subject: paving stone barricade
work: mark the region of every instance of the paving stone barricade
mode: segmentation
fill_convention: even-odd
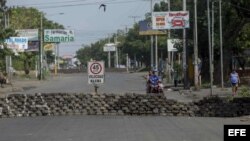
[[[190,116],[223,117],[232,117],[237,116],[250,115],[250,98],[237,98],[231,99],[216,97],[207,97],[199,101],[194,102],[186,103],[179,102],[175,100],[168,99],[163,95],[153,95],[131,94],[118,95],[114,94],[99,94],[95,95],[91,94],[74,94],[62,93],[54,94],[36,94],[32,95],[22,94],[12,94],[0,99],[0,118],[19,117],[25,117],[29,116],[33,117],[40,116],[48,116],[71,115],[134,115],[138,116],[143,115],[150,115],[173,116]]]

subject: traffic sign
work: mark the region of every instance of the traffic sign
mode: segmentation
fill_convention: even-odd
[[[104,62],[102,61],[92,61],[88,62],[88,83],[91,84],[97,84],[104,83]]]

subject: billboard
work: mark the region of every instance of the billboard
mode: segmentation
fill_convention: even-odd
[[[28,41],[28,48],[24,51],[29,52],[38,52],[39,50],[40,45],[40,41]]]
[[[73,30],[57,29],[45,29],[44,32],[44,42],[52,42],[56,43],[63,42],[73,42],[74,40],[74,32]]]
[[[147,20],[143,20],[145,21],[140,21],[139,24],[139,35],[166,35],[166,32],[157,30],[153,30],[152,27],[152,22]]]
[[[162,29],[181,29],[188,28],[190,27],[189,18],[189,12],[187,11],[175,11],[173,12],[153,12],[152,15],[152,24],[153,22],[152,28],[155,29],[159,30]]]
[[[19,29],[21,30],[16,30],[18,38],[19,37],[27,37],[29,41],[38,41],[39,40],[38,35],[38,29]]]
[[[116,44],[112,43],[108,43],[106,44],[105,44],[103,49],[105,53],[106,52],[116,51]]]
[[[15,52],[24,52],[28,47],[28,38],[26,37],[10,37],[10,38],[5,40],[6,45],[7,43],[7,48],[9,48],[13,50]]]

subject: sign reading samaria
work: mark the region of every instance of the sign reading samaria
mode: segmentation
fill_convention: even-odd
[[[74,31],[72,30],[56,29],[45,29],[44,32],[44,42],[73,42],[74,40]]]

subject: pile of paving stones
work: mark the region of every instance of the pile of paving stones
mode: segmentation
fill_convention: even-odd
[[[197,102],[194,102],[195,106],[196,104],[198,108],[199,106],[199,110],[195,112],[196,117],[197,116],[214,117],[235,117],[247,115],[250,115],[250,97],[246,97],[230,98],[221,98],[216,96],[214,97],[206,97],[203,99]]]
[[[250,98],[236,98],[232,100],[223,99],[218,97],[213,97],[205,98],[197,102],[186,103],[182,103],[175,100],[168,99],[163,95],[153,95],[131,94],[118,95],[114,94],[99,94],[95,95],[91,94],[74,94],[61,93],[57,94],[33,94],[35,95],[17,94],[9,95],[4,98],[0,98],[0,118],[14,117],[37,116],[47,116],[70,115],[138,115],[150,115],[173,116],[206,116],[229,117],[235,116],[250,115]]]

